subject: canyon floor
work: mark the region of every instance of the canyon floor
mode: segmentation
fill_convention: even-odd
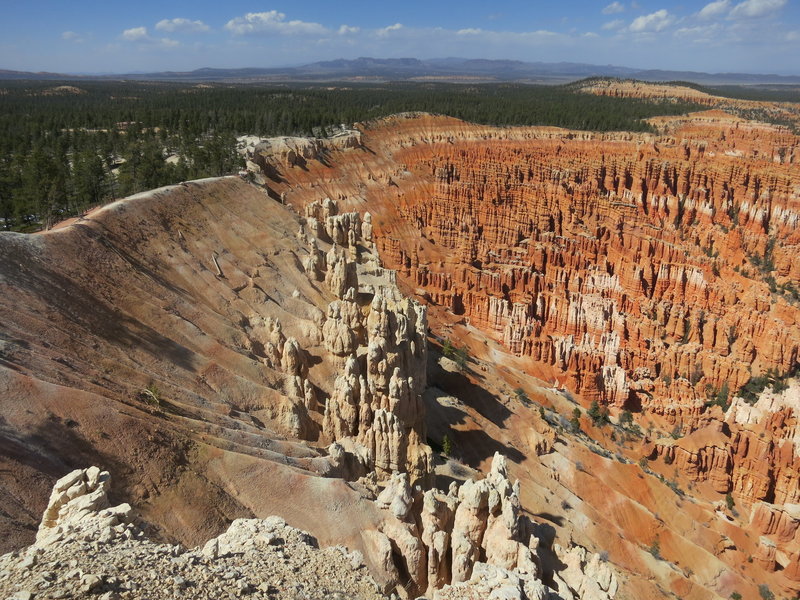
[[[784,598],[800,593],[800,452],[798,446],[800,307],[798,138],[789,128],[744,120],[711,104],[709,111],[652,121],[659,134],[573,132],[552,128],[493,128],[425,114],[407,114],[367,123],[332,139],[249,140],[246,175],[191,182],[124,199],[37,235],[1,234],[0,415],[0,548],[7,552],[32,544],[54,482],[70,471],[96,465],[115,476],[110,502],[131,502],[147,535],[161,542],[195,547],[222,533],[234,519],[276,515],[326,546],[341,545],[360,553],[381,589],[414,597],[460,580],[458,510],[477,497],[473,527],[463,540],[472,565],[504,554],[496,549],[510,540],[517,572],[524,568],[523,547],[535,546],[536,581],[561,598],[595,597],[585,581],[613,569],[614,586],[596,592],[619,598],[756,598],[767,589]],[[433,530],[453,544],[439,557],[425,515],[448,515]],[[472,489],[473,479],[488,482],[481,491],[422,496],[427,489]],[[507,458],[507,479],[503,467],[490,467],[497,452]],[[409,473],[402,486],[392,473]]]

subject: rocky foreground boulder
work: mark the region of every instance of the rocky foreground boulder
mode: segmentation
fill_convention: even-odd
[[[282,518],[236,519],[225,533],[194,549],[150,541],[134,521],[131,507],[126,504],[110,507],[107,495],[110,487],[110,474],[95,467],[73,471],[56,483],[38,532],[35,545],[0,557],[0,597],[17,599],[96,597],[108,600],[115,598],[202,598],[217,599],[234,597],[277,598],[375,599],[383,597],[363,563],[362,554],[340,547],[320,548],[309,534],[289,526]]]

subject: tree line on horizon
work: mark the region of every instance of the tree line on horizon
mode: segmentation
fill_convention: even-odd
[[[87,82],[13,81],[0,83],[0,229],[32,231],[96,205],[148,189],[186,180],[235,173],[243,163],[236,150],[237,135],[327,135],[340,126],[401,112],[421,111],[447,115],[486,125],[547,125],[594,131],[652,131],[645,119],[653,116],[681,114],[698,109],[695,105],[603,97],[577,93],[563,86],[536,86],[517,84],[485,84],[475,85],[428,83],[295,85],[207,84],[95,81]]]

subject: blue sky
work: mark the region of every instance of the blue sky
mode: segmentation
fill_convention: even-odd
[[[31,1],[0,0],[0,69],[70,72],[120,72],[193,69],[203,67],[264,67],[294,65],[321,60],[364,56],[432,58],[440,57],[499,58],[550,62],[567,61],[649,68],[791,74],[800,75],[800,0],[718,0],[699,2],[666,0],[608,1],[558,1],[528,0],[491,2],[472,0],[334,1],[189,1],[45,0]]]

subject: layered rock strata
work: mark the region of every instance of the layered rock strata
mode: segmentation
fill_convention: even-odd
[[[557,386],[612,406],[645,412],[666,430],[679,426],[685,434],[698,429],[706,432],[673,445],[659,444],[697,481],[710,480],[715,490],[735,492],[747,501],[794,501],[797,475],[794,453],[794,409],[783,408],[767,428],[776,440],[774,444],[747,430],[739,417],[726,429],[718,425],[725,417],[707,401],[733,397],[754,376],[770,372],[782,380],[798,368],[800,353],[800,272],[793,257],[800,244],[800,180],[793,165],[799,139],[786,128],[748,122],[715,111],[672,120],[664,135],[594,134],[542,128],[495,129],[427,115],[392,117],[363,127],[361,164],[348,163],[331,154],[326,165],[308,163],[308,172],[276,163],[283,180],[269,183],[300,208],[320,198],[319,186],[343,206],[370,211],[374,243],[384,265],[396,269],[403,283],[429,303],[440,306],[501,341],[510,353],[528,357],[557,380]]]
[[[791,155],[799,144],[796,136],[783,129],[768,126],[757,134],[735,122],[714,124],[715,138],[681,139],[681,129],[666,137],[614,134],[563,133],[545,129],[494,130],[421,115],[383,121],[364,129],[362,142],[377,158],[364,157],[367,182],[353,194],[352,167],[331,157],[330,167],[303,171],[275,163],[288,185],[277,185],[288,201],[304,206],[318,194],[312,181],[319,180],[347,206],[370,210],[377,249],[385,266],[396,268],[412,289],[422,290],[427,299],[469,319],[470,324],[497,335],[510,351],[553,366],[567,374],[566,386],[577,393],[619,406],[644,407],[671,420],[697,424],[709,390],[738,389],[753,375],[770,369],[786,374],[797,366],[800,331],[790,289],[800,275],[792,255],[797,243],[799,181],[792,167],[772,160],[778,154]],[[746,156],[728,151],[748,144]]]
[[[800,339],[799,272],[793,258],[799,245],[800,185],[797,175],[798,138],[787,128],[747,121],[716,109],[686,116],[652,119],[660,134],[568,132],[551,128],[490,128],[422,114],[401,115],[362,125],[362,148],[326,155],[325,163],[310,161],[303,170],[275,160],[270,166],[279,176],[264,181],[299,211],[330,196],[343,210],[369,214],[373,244],[385,266],[397,269],[399,284],[433,307],[434,331],[445,339],[456,329],[479,359],[495,362],[499,355],[466,337],[476,329],[502,343],[509,353],[530,359],[528,372],[553,383],[553,390],[577,392],[585,406],[592,400],[641,413],[644,451],[664,476],[698,483],[697,492],[725,506],[724,494],[731,493],[737,516],[723,508],[718,514],[738,523],[760,501],[782,512],[797,501],[798,476],[795,402],[777,399],[797,392],[764,392],[753,405],[736,395],[751,378],[768,374],[780,390],[797,368]],[[761,534],[768,542],[748,545],[747,552],[778,573],[794,573],[795,542],[777,540],[777,532]],[[739,539],[724,556],[734,556]],[[436,562],[427,577],[437,577]],[[769,539],[778,546],[771,555]]]
[[[645,446],[642,454],[651,459],[660,459],[674,465],[695,482],[709,482],[712,489],[721,494],[730,493],[750,504],[755,503],[753,510],[761,505],[758,522],[768,521],[764,509],[769,503],[791,506],[800,502],[800,445],[798,445],[797,416],[800,409],[800,382],[792,378],[784,391],[775,394],[769,387],[753,405],[738,397],[734,398],[724,417],[725,421],[715,421],[677,439],[663,438]]]
[[[325,256],[311,267],[306,262],[306,271],[312,276],[322,269],[320,277],[338,299],[329,303],[321,332],[324,345],[342,367],[334,382],[333,391],[325,405],[322,434],[334,442],[348,439],[365,448],[370,459],[370,465],[382,478],[396,471],[410,472],[414,482],[427,476],[431,469],[431,454],[425,443],[424,413],[421,396],[426,385],[427,323],[425,307],[403,296],[390,277],[383,280],[370,274],[378,270],[376,258],[366,249],[371,243],[370,231],[357,212],[338,214],[336,203],[327,197],[320,203],[312,203],[306,209],[305,231],[300,232],[309,248],[309,257]],[[370,283],[362,286],[359,270]],[[326,253],[319,245],[330,245]]]

